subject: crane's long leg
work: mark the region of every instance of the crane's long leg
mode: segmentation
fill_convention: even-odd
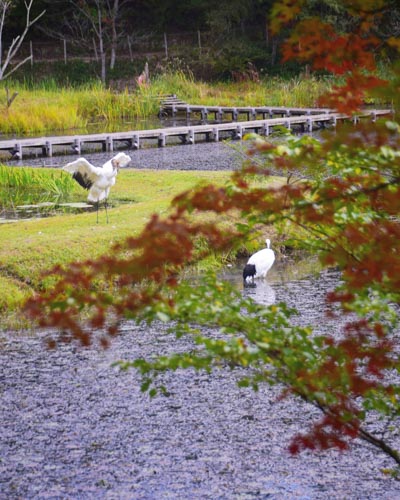
[[[99,200],[98,200],[96,204],[97,206],[97,219],[96,221],[98,225],[99,222]]]
[[[106,221],[107,225],[109,223],[108,214],[108,206],[107,197],[105,200],[105,205],[106,217]]]

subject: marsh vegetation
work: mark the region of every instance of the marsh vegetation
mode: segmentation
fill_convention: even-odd
[[[288,80],[277,77],[267,78],[259,82],[223,82],[212,84],[195,80],[191,72],[176,71],[154,77],[149,85],[137,86],[133,92],[127,87],[119,93],[94,82],[77,87],[60,87],[54,80],[49,79],[33,88],[30,85],[18,82],[7,82],[8,87],[19,93],[12,106],[7,107],[5,84],[0,82],[0,128],[4,134],[33,135],[48,133],[71,131],[75,129],[84,129],[94,124],[101,124],[102,130],[114,130],[127,122],[135,122],[135,128],[138,121],[157,116],[162,96],[174,94],[184,101],[190,103],[214,105],[258,105],[267,104],[273,106],[314,106],[318,97],[331,87],[332,81],[328,78],[314,78],[304,79],[300,77]]]

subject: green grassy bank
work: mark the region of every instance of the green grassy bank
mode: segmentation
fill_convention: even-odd
[[[153,213],[167,214],[171,200],[175,195],[196,185],[203,181],[212,181],[216,183],[223,183],[229,178],[229,172],[121,170],[110,197],[109,221],[107,225],[104,209],[100,211],[98,225],[95,212],[75,214],[64,214],[43,218],[36,218],[0,225],[0,330],[24,328],[28,326],[20,311],[21,304],[33,291],[48,286],[49,282],[43,279],[42,272],[57,264],[65,265],[75,260],[83,260],[107,253],[113,244],[129,235],[138,234]],[[86,194],[78,185],[72,194],[73,198],[85,201]]]

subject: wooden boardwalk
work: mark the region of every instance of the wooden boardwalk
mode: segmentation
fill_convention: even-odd
[[[274,116],[279,112],[282,116],[271,118],[196,125],[189,125],[156,129],[82,135],[46,137],[5,140],[0,141],[0,151],[9,152],[15,159],[22,159],[24,155],[39,153],[46,157],[51,157],[55,154],[67,151],[81,155],[86,146],[98,145],[102,150],[111,152],[118,148],[138,149],[143,141],[153,142],[160,147],[166,146],[168,138],[178,138],[182,144],[192,144],[198,141],[218,141],[222,139],[241,139],[246,133],[255,132],[261,135],[268,136],[275,126],[282,126],[288,128],[299,127],[302,131],[310,133],[316,128],[332,125],[336,126],[337,121],[351,120],[356,123],[361,118],[375,120],[380,116],[390,115],[392,110],[369,110],[352,117],[326,110],[321,114],[321,110],[294,108],[222,108],[228,112],[233,109],[243,111],[248,110],[269,109]],[[197,105],[190,108],[201,109]]]
[[[194,105],[183,103],[177,103],[172,100],[170,101],[163,101],[160,108],[160,116],[170,116],[175,117],[179,114],[184,114],[188,120],[196,115],[203,120],[208,120],[211,114],[215,120],[220,121],[227,119],[234,121],[239,120],[240,116],[244,116],[248,120],[265,119],[277,117],[286,117],[304,115],[318,115],[326,113],[332,114],[334,110],[326,108],[309,108],[287,107],[276,107],[260,106],[256,107],[240,106],[230,107],[232,106],[214,106]]]

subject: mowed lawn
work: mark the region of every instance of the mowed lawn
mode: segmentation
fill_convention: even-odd
[[[0,329],[20,328],[28,326],[20,311],[20,307],[29,295],[45,286],[42,273],[57,264],[67,265],[71,261],[93,258],[109,252],[112,245],[129,235],[134,235],[140,232],[153,213],[167,214],[172,200],[174,196],[203,182],[226,183],[230,172],[129,170],[120,170],[117,181],[110,194],[109,223],[106,223],[106,215],[102,206],[99,215],[99,223],[96,223],[96,212],[69,213],[43,218],[36,218],[0,225]],[[87,193],[77,185],[74,194],[74,201],[86,201]]]

